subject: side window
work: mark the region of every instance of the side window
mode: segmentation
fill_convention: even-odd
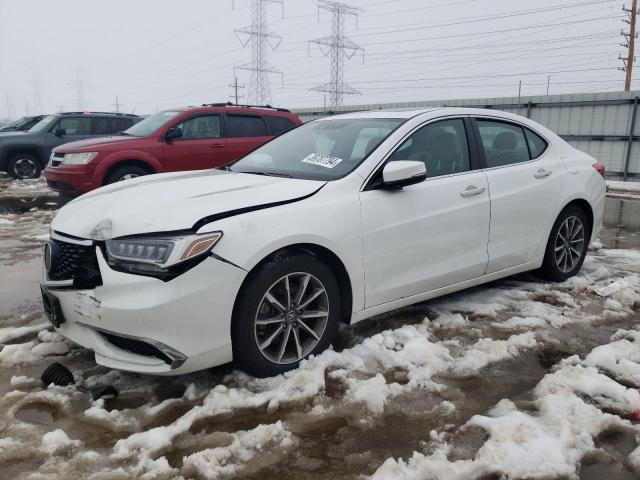
[[[207,139],[220,138],[221,134],[220,127],[220,115],[204,115],[191,118],[183,122],[176,126],[182,130],[182,140],[190,140]]]
[[[265,122],[261,117],[245,115],[235,115],[227,114],[225,121],[225,129],[226,137],[232,138],[235,137],[254,137],[267,136],[267,132]]]
[[[96,135],[112,135],[127,129],[133,124],[130,119],[115,117],[94,117],[92,120],[92,133]]]
[[[497,167],[529,161],[530,157],[526,139],[524,133],[523,128],[517,125],[501,122],[485,120],[477,120],[477,123],[487,163],[487,167]]]
[[[541,156],[547,148],[548,145],[547,142],[538,135],[532,131],[524,127],[526,137],[529,147],[530,154],[532,159],[535,159]]]
[[[288,131],[292,129],[296,126],[290,119],[283,117],[265,116],[264,118],[269,126],[271,133],[275,136],[277,136]]]
[[[399,146],[388,161],[407,160],[421,161],[425,163],[428,177],[434,177],[462,172],[470,170],[469,150],[463,119],[454,119],[439,121],[426,125],[415,132]]]
[[[65,135],[91,135],[91,117],[64,117],[59,120],[58,124],[53,128],[55,129],[59,128],[65,130]]]

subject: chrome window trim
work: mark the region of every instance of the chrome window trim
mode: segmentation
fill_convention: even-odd
[[[50,236],[52,239],[83,246],[93,246],[93,240],[80,239],[67,236],[64,234],[52,230]]]

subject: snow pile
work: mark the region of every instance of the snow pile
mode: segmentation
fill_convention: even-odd
[[[285,429],[280,420],[274,424],[268,425],[260,425],[252,430],[246,431],[240,431],[233,434],[233,441],[230,446],[202,450],[184,458],[183,463],[183,473],[188,476],[196,476],[208,479],[216,479],[229,476],[251,468],[251,461],[260,454],[260,467],[264,468],[266,464],[275,462],[297,442],[294,436]]]
[[[47,453],[51,455],[58,455],[63,454],[74,448],[79,448],[82,444],[82,442],[78,440],[71,440],[63,430],[58,429],[42,435],[42,449]]]
[[[444,442],[430,456],[415,452],[408,461],[388,459],[371,478],[376,480],[400,479],[445,478],[449,479],[476,478],[488,474],[503,475],[515,478],[539,478],[576,477],[581,459],[584,455],[595,450],[594,438],[606,431],[614,429],[633,429],[640,434],[640,429],[621,417],[630,416],[640,408],[640,394],[636,388],[627,388],[599,370],[606,370],[609,375],[629,381],[637,375],[639,366],[634,360],[640,360],[640,332],[621,331],[612,337],[612,343],[596,348],[582,361],[576,356],[563,360],[555,372],[546,375],[534,389],[536,413],[520,411],[512,402],[503,400],[486,416],[473,416],[466,425],[480,427],[491,435],[478,451],[473,460],[448,461],[449,446]],[[629,460],[640,465],[640,451],[636,450]]]

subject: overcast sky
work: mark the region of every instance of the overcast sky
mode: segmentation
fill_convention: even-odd
[[[251,61],[250,47],[242,48],[233,30],[250,25],[250,0],[226,0],[0,0],[0,117],[38,111],[77,110],[82,100],[85,109],[113,111],[116,95],[125,110],[143,114],[170,107],[229,100],[235,66]],[[357,24],[352,16],[346,22],[346,34],[365,49],[364,57],[359,53],[345,64],[345,80],[363,94],[346,96],[345,104],[518,95],[518,82],[522,80],[522,95],[545,94],[548,74],[551,94],[622,90],[624,77],[618,55],[624,52],[619,34],[623,25],[622,1],[606,0],[352,0],[346,3],[363,8]],[[317,5],[311,0],[284,0],[284,5],[273,4],[268,7],[269,28],[284,38],[277,50],[269,52],[269,63],[284,74],[284,88],[280,75],[271,75],[272,104],[289,107],[322,106],[324,94],[308,90],[329,80],[329,61],[317,47],[308,48],[308,40],[330,35],[330,14],[322,13],[318,22]],[[249,85],[249,73],[239,72],[239,83]]]

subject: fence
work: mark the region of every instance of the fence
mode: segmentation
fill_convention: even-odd
[[[605,164],[610,178],[621,178],[625,180],[640,177],[640,136],[636,134],[638,109],[640,91],[620,92],[540,96],[475,99],[466,99],[343,106],[332,111],[320,108],[303,108],[294,110],[305,122],[328,115],[358,111],[418,108],[449,106],[485,108],[505,111],[522,115],[540,123],[554,131],[577,148],[586,152]]]

